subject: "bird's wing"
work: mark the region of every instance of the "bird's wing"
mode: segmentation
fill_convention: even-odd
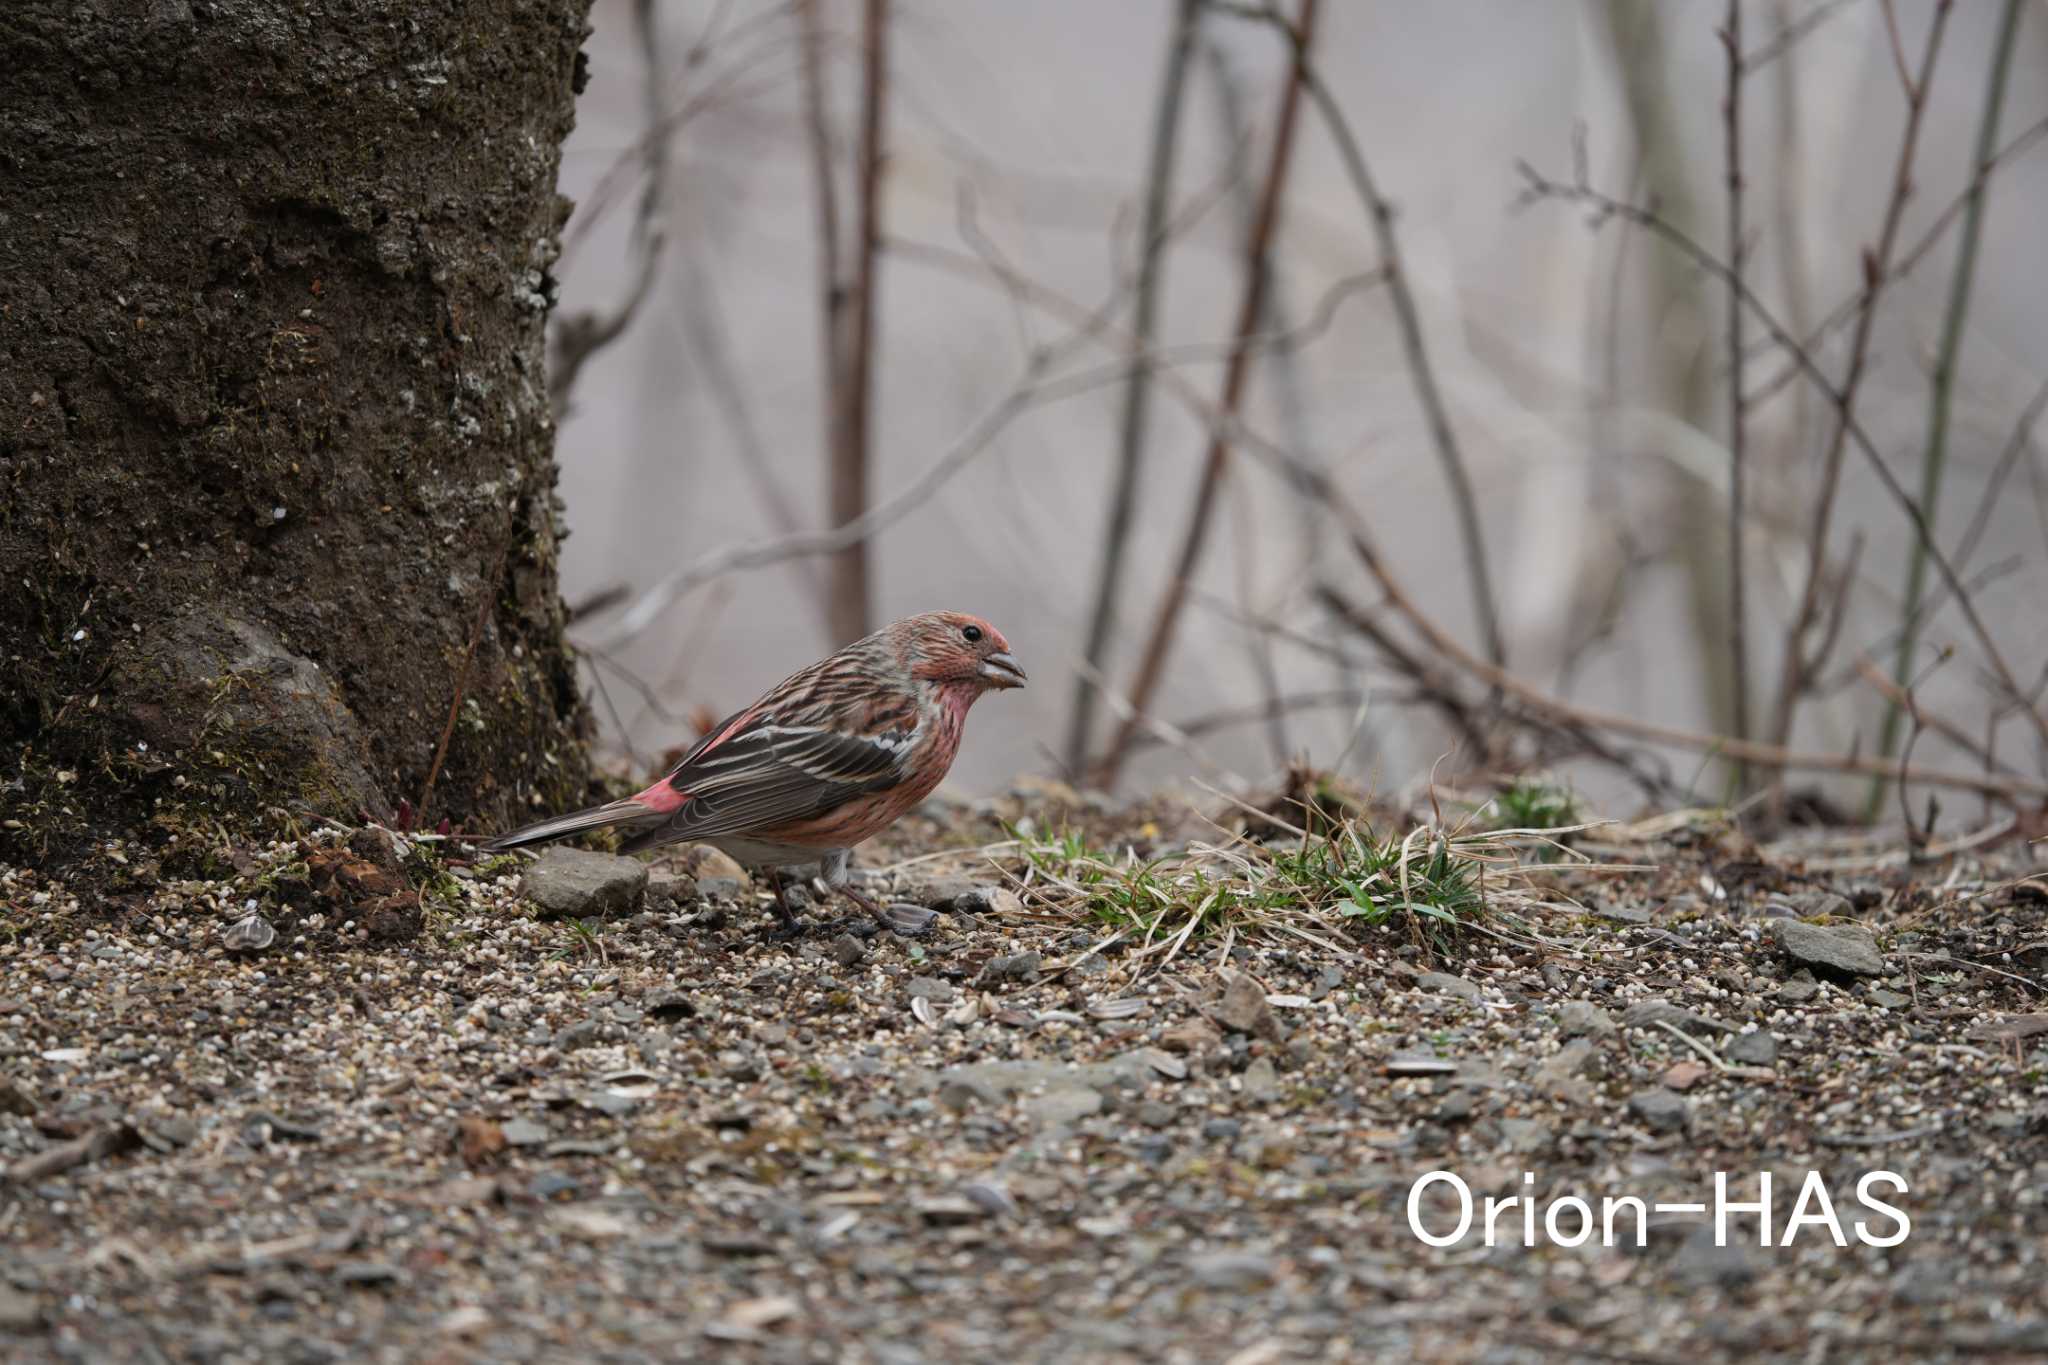
[[[856,733],[820,728],[756,723],[711,732],[716,743],[702,744],[670,774],[668,782],[688,798],[659,830],[659,842],[698,840],[803,822],[820,816],[861,795],[888,788],[903,780],[918,735],[914,723]]]

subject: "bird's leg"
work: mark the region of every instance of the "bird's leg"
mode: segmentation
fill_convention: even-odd
[[[769,868],[767,872],[770,886],[774,894],[776,908],[781,919],[783,932],[792,937],[801,933],[802,925],[787,899],[787,889],[779,869]]]
[[[867,913],[880,921],[882,915],[882,906],[867,894],[848,883],[839,888],[840,892]]]

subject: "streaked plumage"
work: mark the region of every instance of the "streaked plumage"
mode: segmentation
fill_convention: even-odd
[[[667,775],[632,797],[529,825],[489,844],[493,851],[527,846],[613,825],[632,830],[622,849],[629,854],[676,842],[711,843],[752,869],[767,871],[779,890],[782,872],[811,870],[866,905],[866,899],[846,886],[850,849],[919,804],[942,780],[958,750],[968,708],[987,690],[1022,686],[1026,678],[1001,634],[980,617],[937,611],[899,621],[790,676],[752,705],[715,726]]]

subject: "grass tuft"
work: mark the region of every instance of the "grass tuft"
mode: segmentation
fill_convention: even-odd
[[[1129,847],[1120,853],[1092,846],[1084,835],[1071,829],[1033,838],[1010,831],[1027,865],[1023,880],[1039,901],[1101,926],[1134,955],[1158,954],[1162,966],[1195,940],[1223,933],[1247,938],[1304,940],[1334,950],[1384,931],[1398,932],[1432,953],[1448,952],[1462,934],[1495,918],[1506,903],[1530,899],[1515,871],[1523,861],[1516,837],[1494,831],[1424,825],[1403,834],[1381,834],[1361,815],[1336,817],[1322,805],[1314,832],[1296,827],[1290,841],[1262,842],[1241,837],[1214,844],[1196,842],[1179,851],[1141,861]]]

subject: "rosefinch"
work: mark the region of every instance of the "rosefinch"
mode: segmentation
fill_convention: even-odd
[[[664,777],[632,797],[529,825],[487,845],[491,852],[522,847],[604,827],[623,826],[633,831],[621,848],[628,854],[676,842],[713,844],[747,867],[768,873],[785,924],[797,926],[782,887],[782,874],[820,875],[827,885],[879,915],[874,902],[847,884],[851,847],[880,831],[923,800],[944,777],[957,753],[968,709],[986,690],[1024,686],[1025,676],[1001,633],[982,619],[962,613],[934,612],[899,620],[787,678],[751,706],[721,721]]]

